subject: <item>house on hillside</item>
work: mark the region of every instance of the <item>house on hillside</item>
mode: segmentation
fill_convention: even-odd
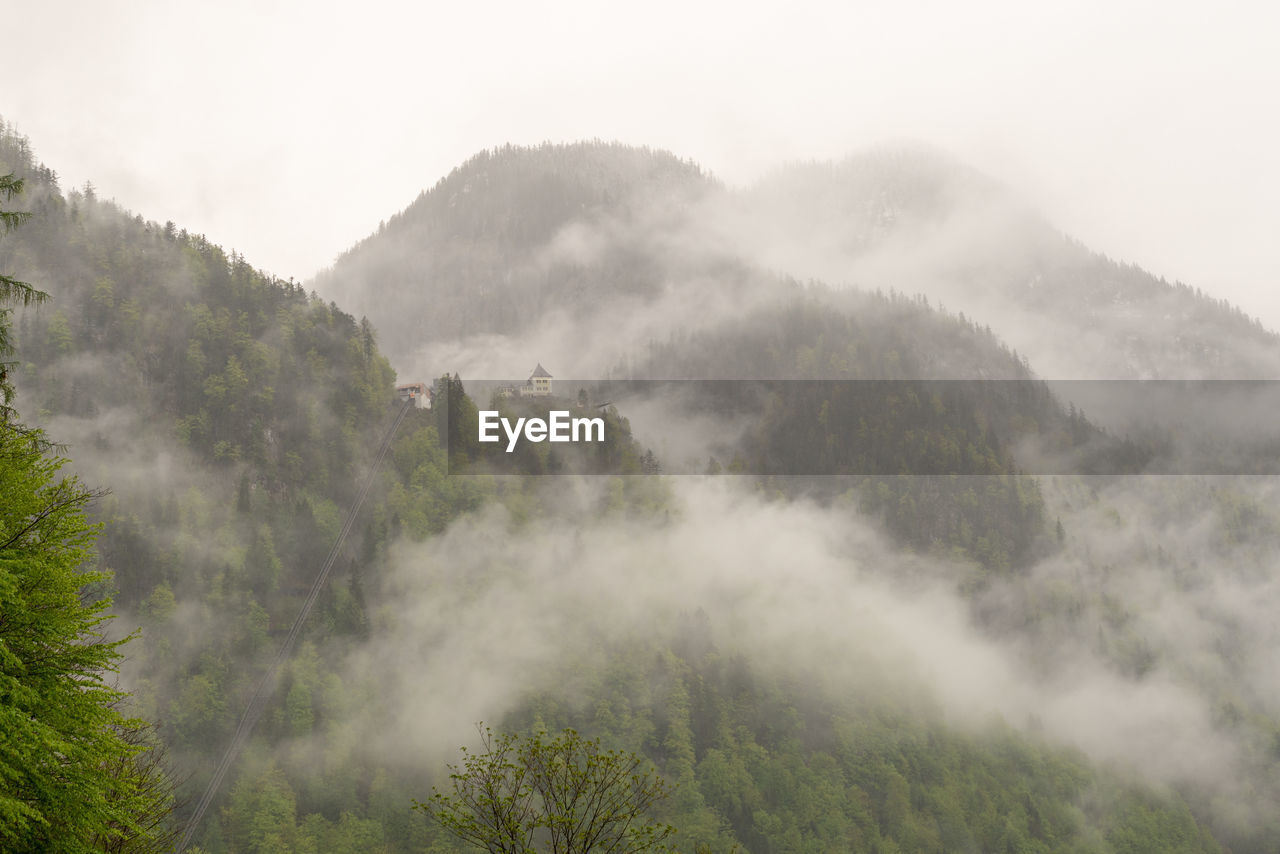
[[[499,387],[494,393],[497,398],[550,396],[551,392],[551,383],[552,375],[539,363],[532,374],[524,384],[519,386],[513,385]]]
[[[520,393],[524,396],[547,396],[551,394],[551,381],[552,377],[539,362],[534,371],[522,389]]]
[[[431,409],[434,391],[423,382],[400,385],[396,387],[397,399],[401,401],[412,401],[415,408],[422,409]]]

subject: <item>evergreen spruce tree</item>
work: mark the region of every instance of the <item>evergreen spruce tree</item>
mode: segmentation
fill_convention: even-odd
[[[5,360],[11,351],[8,320],[11,311],[4,306],[13,303],[27,306],[47,301],[47,294],[0,272],[0,418],[8,420],[12,414],[8,405],[13,395],[13,385],[8,373],[9,363]],[[0,195],[6,203],[14,196],[22,191],[23,181],[10,173],[0,177]],[[19,224],[29,216],[28,212],[0,210],[0,235]]]
[[[107,573],[86,569],[96,528],[88,522],[83,509],[96,496],[73,477],[59,473],[65,461],[53,454],[41,431],[20,425],[8,404],[14,391],[6,375],[0,384],[0,851],[17,852],[159,851],[171,846],[166,822],[172,805],[172,785],[147,744],[148,724],[124,716],[119,708],[126,695],[109,684],[128,638],[109,642],[102,634],[111,600],[102,592]],[[0,275],[0,304],[42,302],[48,295],[10,277]],[[21,190],[21,181],[9,175],[0,178],[0,193],[7,200]],[[0,316],[0,359],[9,354],[7,309]],[[25,218],[16,212],[0,212],[6,229]]]

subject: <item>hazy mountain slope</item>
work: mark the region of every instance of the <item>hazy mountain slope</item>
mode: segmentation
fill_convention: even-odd
[[[116,417],[138,419],[135,428],[181,439],[181,444],[205,461],[252,464],[262,485],[273,491],[307,486],[342,494],[354,460],[353,434],[377,424],[388,401],[392,372],[374,347],[372,330],[292,284],[274,280],[198,236],[141,220],[83,191],[65,195],[37,173],[28,171],[28,190],[23,199],[34,216],[6,240],[4,260],[17,276],[49,291],[52,303],[19,319],[17,338],[27,407],[92,422]],[[103,435],[103,441],[134,439],[133,435]]]
[[[839,163],[818,163],[782,168],[730,203],[728,239],[739,238],[744,257],[803,276],[814,276],[831,282],[923,293],[992,326],[1047,378],[1274,378],[1280,375],[1280,339],[1237,309],[1181,283],[1170,284],[1134,266],[1100,256],[1058,231],[1019,201],[1015,193],[938,154],[920,149],[888,149],[852,157]]]
[[[617,228],[617,220],[583,217],[553,233],[544,249],[564,258],[566,245],[592,245],[597,259],[622,246],[645,246],[649,254],[620,269],[662,287],[634,287],[620,300],[599,289],[595,303],[575,302],[570,312],[549,304],[506,332],[477,335],[444,322],[418,345],[422,365],[462,367],[464,377],[544,362],[559,376],[843,378],[1021,376],[1032,370],[1051,377],[1271,376],[1275,337],[1226,305],[1087,252],[1011,202],[1003,189],[930,154],[888,152],[842,164],[784,170],[755,189],[733,194],[714,188],[678,211],[676,227]],[[1046,503],[1038,487],[1011,489],[997,478],[995,491],[967,479],[915,486],[848,503],[881,514],[897,537],[943,559],[923,574],[968,597],[975,625],[1026,667],[1024,689],[1045,692],[1030,714],[1060,737],[1178,786],[1237,850],[1270,850],[1278,836],[1264,808],[1276,786],[1273,764],[1262,749],[1279,718],[1270,687],[1242,700],[1232,681],[1271,682],[1253,663],[1262,659],[1266,634],[1243,635],[1234,626],[1254,624],[1275,593],[1265,570],[1221,586],[1209,579],[1230,576],[1245,553],[1251,563],[1275,558],[1274,542],[1239,517],[1265,500],[1250,483],[1179,481],[1189,498],[1175,519],[1151,517],[1146,482],[1068,480]],[[924,294],[962,316],[935,311],[920,300],[808,286],[765,269],[865,288]],[[627,412],[642,443],[647,423],[679,424],[669,408]],[[823,495],[822,488],[782,489],[768,481],[757,488],[774,496]],[[1017,554],[1031,557],[1016,574],[991,577]],[[644,222],[672,222],[670,206],[654,205]],[[1191,637],[1169,630],[1180,613],[1197,628]],[[1178,542],[1184,554],[1171,561],[1153,543]],[[822,447],[787,429],[793,450]],[[1156,732],[1185,747],[1171,751],[1159,744]],[[858,513],[840,516],[856,527]]]
[[[693,329],[787,288],[786,279],[819,279],[836,286],[921,294],[992,328],[1047,378],[1280,377],[1280,339],[1226,303],[1091,252],[1024,207],[1012,192],[932,151],[906,148],[877,150],[841,162],[786,166],[746,190],[728,190],[670,154],[597,143],[485,151],[460,167],[316,278],[316,288],[372,318],[399,370],[429,377],[443,360],[471,375],[520,370],[531,357],[580,376],[610,367],[677,329]],[[494,366],[477,358],[480,347],[490,351]]]
[[[606,300],[653,297],[661,286],[661,242],[680,230],[682,211],[716,186],[697,166],[665,153],[601,142],[483,151],[459,167],[370,236],[339,257],[332,270],[316,278],[316,288],[371,319],[394,362],[401,367],[417,348],[433,340],[489,333],[516,333],[536,324],[552,311],[580,314]],[[597,229],[621,239],[602,239]]]
[[[275,280],[198,236],[141,220],[86,191],[61,192],[51,171],[38,165],[24,138],[0,132],[0,172],[13,171],[26,180],[26,192],[16,199],[32,216],[0,243],[0,267],[50,294],[49,304],[16,318],[17,407],[24,416],[44,424],[86,482],[111,492],[90,510],[103,527],[95,560],[112,574],[120,637],[142,624],[143,636],[127,645],[123,685],[135,693],[129,710],[157,722],[181,776],[192,787],[204,785],[240,712],[333,540],[376,436],[387,424],[394,375],[376,347],[371,328],[295,286]],[[369,627],[353,556],[376,550],[386,537],[386,512],[380,529],[363,520],[307,628],[326,640],[358,637]],[[281,722],[288,686],[275,699],[260,737],[270,744],[297,728]],[[294,691],[289,714],[304,721],[324,712],[319,690],[312,696]],[[464,496],[435,514],[442,521],[472,499]]]
[[[983,727],[993,713],[1018,724],[1052,703],[1021,684],[1017,654],[969,626],[955,571],[973,560],[903,553],[850,510],[695,481],[534,479],[474,485],[444,475],[435,415],[415,413],[397,441],[383,488],[343,557],[228,792],[216,803],[199,840],[206,850],[409,851],[449,844],[407,810],[410,796],[422,797],[477,718],[514,727],[573,724],[649,755],[681,789],[668,810],[685,831],[680,846],[747,844],[752,851],[857,849],[1217,850],[1179,792],[1156,792],[1062,748],[1059,729],[1048,737]],[[83,193],[62,194],[13,139],[2,158],[31,174],[33,219],[0,246],[0,263],[55,293],[53,306],[22,321],[23,401],[36,401],[81,470],[116,493],[98,512],[107,525],[102,554],[132,608],[122,622],[145,627],[127,683],[201,783],[337,527],[368,445],[385,419],[391,379],[370,332],[339,309],[261,274],[203,240],[139,220]],[[479,343],[474,331],[510,328],[513,354],[559,338],[563,352],[589,350],[584,366],[615,365],[600,354],[622,354],[633,364],[703,352],[709,365],[741,366],[741,353],[763,347],[780,375],[826,375],[854,342],[866,351],[847,368],[1026,370],[986,332],[897,296],[849,306],[738,261],[701,228],[669,225],[665,211],[685,209],[689,166],[648,153],[676,178],[613,184],[625,198],[599,196],[606,217],[571,222],[569,202],[546,224],[512,220],[488,238],[497,254],[474,280],[509,283],[515,301],[548,238],[583,288],[572,292],[543,270],[545,294],[493,328],[469,291],[434,279],[458,353]],[[769,324],[780,293],[800,306],[794,323]],[[497,184],[494,193],[538,208],[537,182],[520,192]],[[515,216],[520,207],[492,200],[485,209]],[[601,280],[622,296],[594,302]],[[523,273],[503,279],[509,256]],[[470,249],[446,265],[461,270]]]

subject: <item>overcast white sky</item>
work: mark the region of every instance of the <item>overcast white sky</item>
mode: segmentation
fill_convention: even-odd
[[[1280,53],[1275,46],[1280,17],[1271,3],[943,2],[826,3],[767,8],[747,3],[641,2],[342,3],[265,0],[201,3],[166,0],[4,0],[6,28],[0,108],[70,188],[86,182],[150,220],[174,220],[279,275],[305,280],[470,155],[491,145],[598,137],[671,149],[737,185],[788,159],[835,158],[881,142],[908,139],[931,143],[1011,184],[1059,225],[1095,248],[1230,299],[1280,329],[1280,168]]]

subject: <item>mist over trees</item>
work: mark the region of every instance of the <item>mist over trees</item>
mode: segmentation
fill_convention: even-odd
[[[123,715],[120,706],[127,695],[109,682],[118,671],[125,640],[109,641],[104,634],[112,599],[102,591],[109,574],[82,568],[89,560],[96,530],[85,518],[86,507],[96,496],[74,478],[59,474],[64,463],[40,430],[19,423],[10,405],[13,395],[5,363],[0,363],[0,542],[0,724],[4,746],[0,761],[0,840],[8,851],[161,851],[173,841],[167,826],[173,798],[172,787],[147,722]],[[44,303],[48,295],[8,275],[0,277],[0,305]],[[0,178],[0,190],[8,203],[24,186],[12,173]],[[8,309],[0,313],[0,359],[10,356]],[[27,219],[23,212],[0,211],[5,230]]]
[[[883,148],[837,162],[788,165],[743,190],[731,189],[669,153],[596,142],[487,150],[465,162],[317,277],[315,286],[372,319],[394,364],[415,369],[451,339],[471,340],[471,349],[499,350],[493,335],[523,337],[542,346],[568,334],[573,344],[557,362],[583,360],[596,372],[639,358],[651,341],[723,321],[784,289],[767,271],[843,289],[925,294],[937,305],[992,327],[1046,378],[1275,378],[1276,335],[1224,301],[1089,251],[1020,203],[1015,193],[940,153],[920,147]],[[454,359],[473,354],[444,349]]]
[[[92,552],[75,525],[60,564],[64,598],[92,580],[93,602],[114,598],[112,635],[81,666],[105,674],[122,651],[118,734],[150,720],[183,796],[201,791],[333,540],[393,410],[395,379],[433,383],[465,406],[411,411],[242,759],[194,837],[201,852],[454,850],[455,840],[411,805],[448,786],[448,769],[478,720],[491,720],[499,747],[570,729],[611,755],[631,755],[671,785],[670,797],[644,802],[643,820],[678,831],[665,841],[684,851],[1274,851],[1280,687],[1268,669],[1279,527],[1270,480],[1033,478],[1018,473],[1019,438],[1072,445],[1103,434],[1067,401],[916,397],[866,413],[876,459],[843,459],[835,442],[866,402],[797,385],[778,399],[622,401],[608,414],[621,437],[588,478],[451,476],[445,440],[488,402],[471,389],[543,362],[560,378],[896,380],[1046,377],[1041,361],[1125,375],[1264,375],[1277,357],[1274,336],[1226,305],[1091,254],[1009,205],[1003,190],[928,153],[879,153],[842,164],[785,168],[756,188],[731,192],[696,165],[663,152],[599,143],[486,151],[461,166],[306,287],[276,278],[177,224],[149,222],[84,189],[66,190],[7,127],[0,136],[0,171],[26,183],[14,202],[31,216],[0,241],[0,271],[50,294],[49,304],[17,315],[12,332],[18,411],[63,444],[79,482],[111,490],[86,511],[102,531]],[[730,412],[750,420],[720,448],[699,435],[678,452],[663,447],[656,423],[707,424]],[[702,479],[638,474],[679,469],[686,451],[731,473],[735,456],[761,464],[759,476]],[[900,478],[870,466],[890,457],[904,471],[923,471],[939,459],[966,461],[966,475]],[[520,461],[526,474],[548,474],[567,464],[542,445]],[[825,472],[872,471],[865,477],[786,478],[797,464]],[[5,775],[1,797],[29,786]],[[95,845],[79,825],[57,831]],[[573,407],[578,385],[556,390]]]
[[[677,829],[649,821],[647,813],[671,792],[641,756],[603,749],[598,740],[585,739],[570,728],[557,735],[537,733],[524,740],[513,734],[500,734],[481,728],[482,753],[464,753],[462,766],[450,766],[451,790],[434,790],[430,799],[414,805],[459,839],[486,850],[519,854],[531,850],[566,852],[602,850],[628,854],[665,848],[663,842]]]

